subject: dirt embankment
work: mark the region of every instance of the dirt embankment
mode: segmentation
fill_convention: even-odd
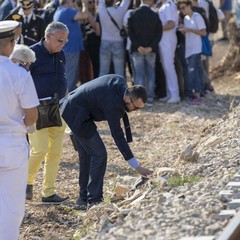
[[[206,152],[197,148],[200,155],[196,163],[178,161],[181,154],[189,144],[193,144],[204,138],[203,134],[207,134],[208,138],[211,138],[211,134],[216,135],[217,130],[223,128],[222,125],[215,125],[224,121],[224,127],[231,129],[232,125],[225,116],[240,102],[240,74],[234,74],[215,79],[213,83],[215,89],[215,93],[211,93],[204,99],[204,103],[199,106],[194,106],[188,105],[185,101],[178,104],[166,104],[155,102],[153,107],[149,108],[130,114],[130,119],[134,140],[131,147],[136,156],[144,166],[148,167],[154,170],[167,166],[176,168],[180,172],[190,176],[186,169],[191,169],[191,175],[195,175],[207,179],[207,175],[202,177],[201,172],[194,172],[192,167],[201,165]],[[164,214],[156,216],[148,209],[146,202],[140,203],[139,208],[135,209],[133,205],[128,206],[129,211],[122,212],[121,218],[108,219],[109,213],[106,216],[103,214],[94,217],[91,215],[73,210],[73,206],[78,195],[78,157],[72,146],[68,135],[66,134],[64,141],[64,150],[59,172],[57,183],[57,187],[59,195],[69,195],[70,201],[63,205],[59,206],[41,206],[41,195],[42,171],[37,175],[36,183],[34,186],[34,198],[32,202],[27,202],[26,207],[28,215],[21,227],[20,240],[35,239],[71,239],[75,232],[79,230],[76,239],[94,239],[107,239],[114,234],[106,234],[106,229],[114,227],[119,236],[111,239],[134,239],[134,235],[124,235],[125,223],[129,220],[134,221],[134,214],[129,212],[136,211],[135,219],[140,219],[140,215],[144,215],[146,222],[141,226],[140,233],[145,235],[142,239],[147,239],[148,234],[153,236],[156,231],[147,225],[147,220],[154,216],[153,220],[160,219],[164,219]],[[107,172],[105,178],[105,204],[109,203],[117,183],[124,183],[130,188],[137,176],[135,172],[128,167],[114,144],[109,132],[108,126],[104,123],[99,123],[99,129],[107,148],[108,154],[108,163]],[[156,199],[162,199],[162,189],[156,184],[150,188],[154,195],[148,195],[153,198],[147,198],[147,202],[150,206],[156,203]],[[211,65],[219,61],[220,57],[226,49],[227,45],[216,44],[214,48],[215,56],[211,61]],[[239,148],[229,148],[232,152],[228,157],[237,158],[236,151],[239,153]],[[159,226],[168,226],[168,222],[158,222]],[[214,159],[214,149],[208,157]],[[145,188],[139,190],[143,195],[147,188],[145,185]],[[126,175],[133,177],[131,181],[127,181]],[[188,231],[178,228],[179,233]],[[224,135],[224,137],[228,137],[228,129]],[[236,134],[238,130],[239,123],[236,127]],[[236,114],[239,121],[239,111]],[[102,235],[97,232],[102,230]],[[115,204],[121,205],[121,201]],[[178,216],[181,218],[181,211]],[[176,190],[176,192],[181,193],[181,191]],[[124,220],[127,215],[128,220]],[[144,228],[145,233],[141,232]],[[154,172],[154,176],[158,173]]]

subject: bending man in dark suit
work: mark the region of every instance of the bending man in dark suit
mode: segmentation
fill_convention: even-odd
[[[129,165],[135,169],[141,175],[146,176],[152,172],[145,168],[140,166],[137,160],[134,156],[127,142],[131,142],[131,132],[126,111],[128,112],[143,108],[147,98],[145,87],[138,85],[127,89],[126,79],[118,75],[113,74],[103,76],[82,85],[72,92],[61,101],[62,116],[76,137],[79,144],[78,148],[80,159],[80,175],[79,179],[80,189],[80,195],[76,203],[76,208],[83,210],[90,206],[103,200],[103,181],[106,169],[107,157],[107,153],[103,142],[99,135],[94,121],[107,121],[111,131],[111,134],[124,159],[128,161]],[[127,140],[125,138],[120,122],[121,117],[123,119],[125,127]]]

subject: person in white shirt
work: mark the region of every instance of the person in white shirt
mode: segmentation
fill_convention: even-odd
[[[0,94],[1,98],[0,105],[0,239],[9,240],[17,240],[19,235],[19,228],[23,218],[24,214],[25,197],[27,182],[29,147],[26,137],[27,127],[33,125],[36,121],[38,116],[36,107],[39,103],[37,95],[31,75],[26,69],[12,62],[9,57],[13,50],[16,38],[15,31],[19,24],[17,21],[0,21],[0,70],[1,74],[0,79]]]
[[[99,77],[109,73],[110,69],[111,62],[113,62],[114,69],[114,73],[123,76],[125,75],[125,54],[124,43],[123,39],[120,35],[120,31],[123,27],[123,18],[129,6],[130,0],[123,0],[119,6],[116,5],[116,0],[99,0],[99,15],[101,27],[101,34],[100,57],[100,70]],[[111,18],[112,17],[118,26],[119,27],[115,26]],[[110,18],[109,13],[111,16]]]
[[[179,26],[180,31],[185,34],[185,57],[187,60],[189,76],[193,91],[193,97],[188,100],[188,103],[193,104],[201,104],[201,94],[205,90],[203,89],[204,81],[203,68],[201,60],[202,44],[201,36],[206,36],[206,26],[204,20],[201,15],[197,13],[192,11],[192,2],[189,0],[178,0],[178,7],[185,17],[184,18],[184,22],[183,26]]]
[[[177,46],[177,40],[176,29],[178,25],[178,19],[177,8],[175,4],[172,0],[164,0],[162,5],[160,8],[158,13],[163,26],[163,34],[160,42],[159,43],[159,53],[166,80],[167,93],[167,97],[162,100],[166,100],[169,103],[176,103],[180,102],[178,81],[176,72],[174,62],[176,46]]]

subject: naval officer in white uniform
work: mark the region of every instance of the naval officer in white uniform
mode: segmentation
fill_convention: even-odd
[[[177,44],[177,38],[176,31],[178,24],[178,17],[177,8],[175,4],[172,0],[163,0],[163,3],[159,10],[158,14],[163,26],[163,32],[161,40],[159,44],[160,57],[165,76],[166,80],[167,98],[163,99],[169,103],[177,103],[180,101],[179,92],[179,88],[177,76],[174,63],[175,52]]]
[[[15,21],[1,21],[0,24],[0,106],[0,240],[17,240],[19,236],[19,228],[24,215],[25,196],[27,181],[29,147],[26,138],[27,127],[35,123],[37,119],[37,111],[36,107],[39,103],[38,99],[32,78],[29,72],[23,67],[16,64],[12,63],[9,57],[12,52],[15,45],[16,35],[16,31],[19,23]]]

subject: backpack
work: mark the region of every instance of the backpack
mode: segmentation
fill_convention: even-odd
[[[192,6],[193,13],[194,12],[195,12],[199,13],[202,17],[205,23],[206,27],[206,30],[208,34],[209,32],[209,19],[207,18],[205,9],[201,7],[197,6]]]
[[[217,11],[212,2],[213,1],[205,0],[208,2],[209,8],[209,25],[208,29],[210,33],[216,33],[218,29],[218,21],[219,23]]]

